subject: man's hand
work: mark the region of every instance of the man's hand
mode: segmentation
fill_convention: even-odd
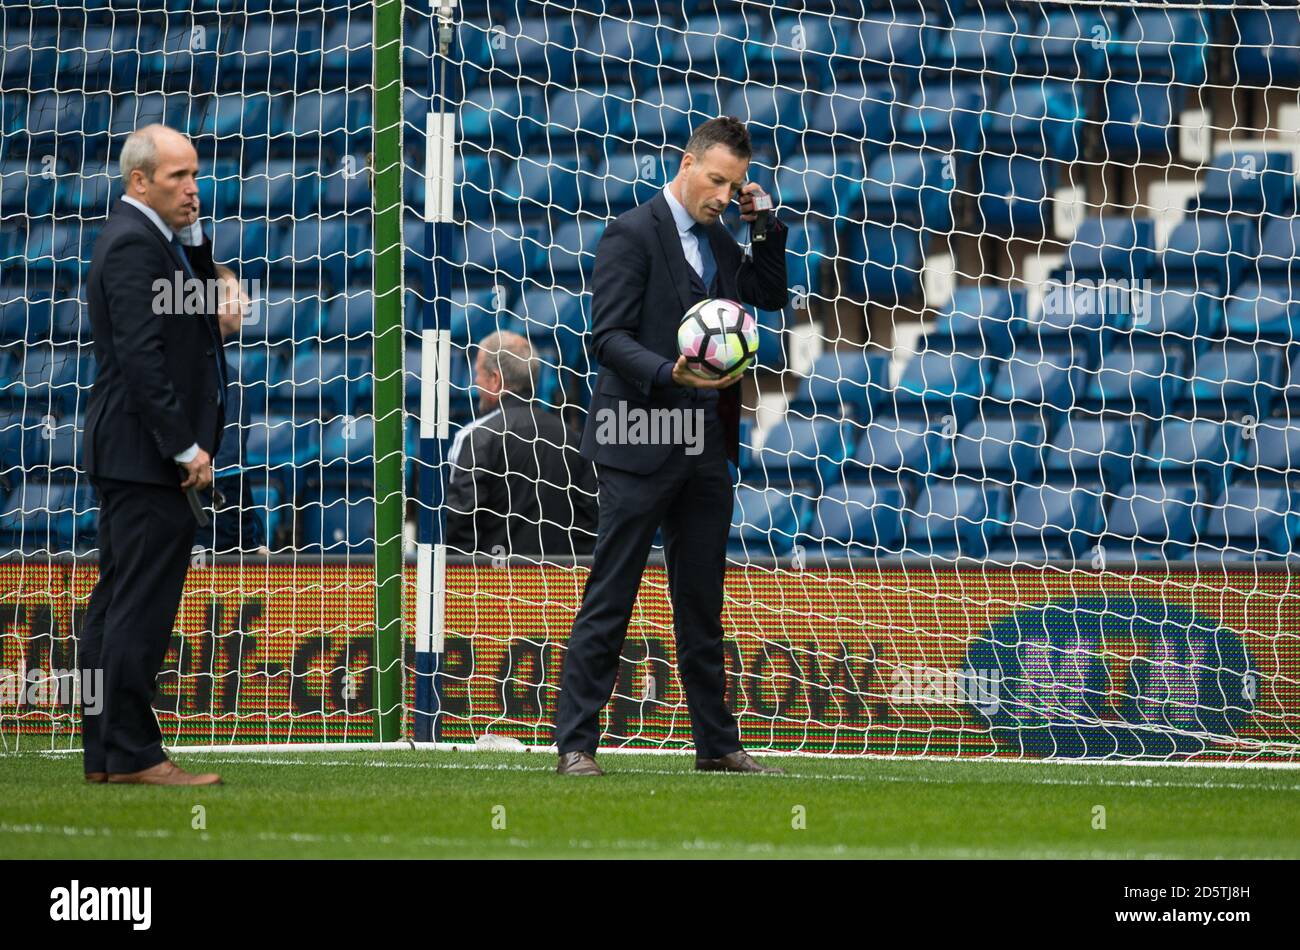
[[[758,216],[754,206],[754,198],[767,196],[764,190],[757,182],[749,182],[742,187],[737,199],[741,212],[741,219],[748,222],[754,221]]]
[[[740,381],[744,373],[738,373],[731,377],[720,379],[708,379],[698,376],[687,367],[687,362],[685,356],[680,356],[673,368],[672,379],[678,385],[697,388],[722,390],[729,387]]]
[[[212,466],[212,457],[201,447],[194,459],[187,463],[182,463],[181,467],[185,470],[186,477],[181,486],[182,491],[192,488],[203,490],[209,488],[212,484],[213,479]]]

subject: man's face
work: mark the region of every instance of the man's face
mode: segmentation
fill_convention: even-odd
[[[489,367],[487,356],[485,352],[480,351],[476,359],[476,367],[475,385],[479,394],[479,405],[480,411],[486,411],[494,408],[499,401],[502,385],[502,378],[500,374]]]
[[[183,137],[173,132],[161,131],[154,134],[159,163],[150,178],[138,169],[132,173],[129,194],[151,207],[170,228],[177,231],[195,222],[199,214],[199,198],[197,182],[198,168],[197,153],[191,144]]]
[[[718,220],[745,182],[749,160],[738,156],[724,145],[710,146],[699,159],[689,152],[684,155],[678,177],[680,181],[680,201],[697,222],[711,224]]]

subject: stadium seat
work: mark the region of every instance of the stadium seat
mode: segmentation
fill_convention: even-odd
[[[278,159],[259,163],[241,180],[241,191],[242,215],[250,217],[264,216],[274,218],[302,213],[315,205],[315,197],[306,191],[308,176],[299,172],[297,164],[292,160]]]
[[[1101,488],[1112,495],[1136,479],[1135,467],[1142,467],[1138,457],[1146,448],[1148,422],[1137,416],[1089,415],[1071,415],[1058,429],[1044,453],[1044,467],[1049,484]]]
[[[820,494],[823,486],[834,482],[839,469],[852,450],[853,427],[837,419],[805,419],[791,418],[777,424],[767,432],[761,447],[752,452],[750,472],[746,475],[748,483],[771,487],[813,486],[813,498]]]
[[[1137,77],[1143,80],[1157,79],[1180,86],[1198,86],[1205,82],[1208,34],[1203,14],[1197,10],[1178,10],[1174,8],[1164,10],[1136,9],[1118,39],[1111,40],[1107,53],[1108,64],[1113,74],[1120,77]]]
[[[804,548],[804,567],[816,568],[842,558],[853,559],[898,553],[902,546],[904,494],[899,488],[867,484],[846,484],[832,487],[818,499],[805,528],[799,535],[796,543]]]
[[[272,404],[292,413],[327,416],[355,412],[364,408],[363,400],[370,395],[371,378],[368,372],[371,363],[370,354],[353,349],[346,352],[300,346],[290,363],[272,370],[268,384],[268,397]]]
[[[287,415],[264,415],[254,411],[250,417],[244,448],[244,463],[246,467],[265,470],[268,478],[283,488],[292,490],[308,463],[320,457],[320,422],[314,419],[298,418]]]
[[[743,13],[720,14],[702,7],[697,14],[687,10],[686,28],[679,40],[668,52],[668,63],[673,73],[693,73],[709,79],[716,78],[742,80],[747,76],[746,43],[750,35],[750,23]]]
[[[972,481],[1015,485],[1038,482],[1047,435],[1046,429],[1042,422],[999,415],[989,419],[975,418],[956,432],[952,440],[950,462],[944,469],[944,477],[951,477],[959,484]]]
[[[635,147],[631,150],[621,151],[604,160],[593,175],[585,180],[582,197],[584,211],[597,216],[616,215],[653,198],[668,182],[663,156],[658,151]]]
[[[1293,490],[1285,487],[1260,487],[1252,485],[1234,485],[1229,487],[1221,503],[1209,509],[1198,536],[1199,543],[1192,555],[1199,561],[1208,560],[1207,556],[1220,551],[1227,560],[1285,559],[1297,553],[1296,546],[1297,536],[1300,532],[1300,504]]]
[[[1139,413],[1159,419],[1171,414],[1182,398],[1186,380],[1184,355],[1181,351],[1155,347],[1131,347],[1120,345],[1103,352],[1097,373],[1088,375],[1085,389],[1078,401],[1078,405],[1103,411]]]
[[[961,352],[975,356],[1007,357],[1011,353],[1013,336],[1024,321],[1025,296],[1023,291],[983,285],[963,285],[957,287],[942,309],[933,327],[928,330],[922,340],[925,350],[949,353]]]
[[[502,172],[494,195],[499,213],[505,213],[509,206],[514,206],[517,216],[527,219],[574,214],[580,210],[580,182],[591,173],[577,156],[538,155],[536,159],[524,154]]]
[[[77,483],[54,482],[47,480],[30,479],[17,484],[4,500],[0,515],[0,535],[8,539],[0,542],[25,554],[85,553],[90,547],[95,535],[94,499],[88,484],[83,480]]]
[[[1294,89],[1300,85],[1300,16],[1294,8],[1261,10],[1237,7],[1232,12],[1241,42],[1234,49],[1236,72],[1235,83],[1258,87],[1281,86]]]
[[[1228,300],[1223,314],[1227,336],[1238,341],[1273,340],[1283,344],[1294,344],[1300,331],[1300,288],[1293,288],[1285,274],[1280,282],[1261,285],[1256,283],[1243,284]]]
[[[1165,291],[1139,290],[1131,297],[1132,325],[1131,333],[1134,346],[1155,344],[1168,348],[1176,347],[1190,355],[1193,350],[1203,348],[1213,339],[1221,335],[1223,311],[1211,297],[1192,288],[1176,288]]]
[[[1099,537],[1099,544],[1108,562],[1154,560],[1179,560],[1186,557],[1195,538],[1195,526],[1204,518],[1205,504],[1197,504],[1197,488],[1193,485],[1168,485],[1161,481],[1144,480],[1124,489],[1118,497],[1112,500],[1105,514],[1105,532]]]
[[[985,556],[992,540],[1005,532],[1009,493],[1006,488],[989,483],[954,482],[949,480],[933,480],[922,487],[914,503],[904,510],[903,519],[905,529],[904,554],[951,559],[959,557],[980,558]]]
[[[868,160],[897,141],[893,126],[896,116],[893,107],[897,91],[887,82],[878,81],[869,83],[841,84],[830,90],[809,89],[805,94],[804,107],[808,112],[807,130],[802,138],[809,153],[832,152]]]
[[[685,143],[694,128],[703,122],[720,114],[717,96],[705,86],[676,84],[671,86],[657,86],[638,95],[623,123],[614,130],[614,134],[628,141],[656,148],[667,145],[679,147]]]
[[[552,148],[557,150],[580,149],[598,150],[603,147],[612,131],[623,126],[631,121],[631,107],[636,95],[631,85],[610,85],[600,88],[558,89],[551,93],[546,103],[545,114],[539,114],[534,118],[545,125],[545,133]],[[531,118],[525,115],[524,122]]]
[[[808,501],[807,496],[787,490],[743,484],[736,489],[728,547],[728,555],[745,560],[782,557],[790,552],[804,522]]]
[[[889,358],[882,352],[870,353],[860,350],[833,350],[818,357],[806,377],[800,381],[799,388],[789,407],[790,412],[812,417],[839,418],[846,415],[865,420],[870,416],[872,406],[880,400],[888,386]]]
[[[1242,278],[1254,273],[1254,262],[1259,253],[1256,229],[1243,220],[1231,220],[1219,215],[1196,215],[1186,219],[1173,229],[1152,276],[1163,281],[1163,286],[1195,288],[1219,294],[1229,293],[1235,290]],[[1281,241],[1286,227],[1281,231],[1273,230],[1273,237]],[[1261,269],[1268,262],[1260,260]]]
[[[885,12],[869,12],[856,20],[855,28],[851,28],[843,54],[838,60],[836,71],[841,78],[864,81],[889,80],[898,88],[915,86],[926,58],[924,53],[929,37],[939,32],[937,19],[927,21],[917,13],[891,11]]]
[[[773,195],[777,206],[793,215],[800,216],[811,214],[828,219],[834,219],[844,214],[857,197],[862,186],[862,164],[853,158],[844,159],[829,155],[813,155],[805,157],[795,156],[776,170]]]
[[[531,274],[536,279],[540,274],[547,273],[545,248],[549,242],[537,226],[525,226],[511,222],[485,222],[481,225],[471,220],[466,227],[454,229],[450,257],[453,268],[462,269],[468,286],[516,286]]]
[[[980,179],[976,190],[978,206],[976,231],[1006,238],[1036,238],[1048,233],[1052,226],[1050,206],[1050,197],[1056,186],[1060,170],[1060,164],[1020,154],[984,154],[979,161]]]
[[[595,260],[595,252],[607,224],[605,220],[584,215],[568,220],[554,231],[549,252],[549,262],[557,281],[571,285],[584,285],[590,280]]]
[[[1300,488],[1300,425],[1282,417],[1261,420],[1249,433],[1251,437],[1242,439],[1243,450],[1241,460],[1230,464],[1229,482],[1234,485],[1263,486],[1285,486],[1291,488]]]
[[[764,154],[779,154],[792,159],[800,153],[799,143],[806,124],[800,93],[785,86],[772,86],[758,82],[746,82],[727,94],[720,105],[720,114],[733,115],[745,122],[755,151]]]
[[[329,347],[369,350],[375,326],[374,319],[375,297],[371,288],[357,288],[323,301],[324,306],[320,327],[320,344]]]
[[[1073,485],[1046,484],[1021,486],[1014,492],[1007,533],[990,547],[988,556],[992,561],[1071,560],[1084,558],[1093,539],[1100,533],[1102,522],[1102,497],[1098,491]]]
[[[531,79],[572,88],[578,84],[575,69],[576,32],[571,18],[555,16],[535,16],[508,21],[487,45],[490,55],[490,69],[504,74],[508,80]],[[498,37],[505,42],[494,41]]]
[[[1184,88],[1157,82],[1138,82],[1112,81],[1105,85],[1105,118],[1102,127],[1102,140],[1107,158],[1111,160],[1137,160],[1168,161],[1168,156],[1176,155],[1180,113],[1184,106],[1187,94]]]
[[[845,462],[842,470],[845,482],[867,481],[879,487],[896,487],[911,495],[914,488],[933,472],[940,471],[948,461],[950,446],[938,424],[920,416],[897,416],[882,412],[855,433],[855,451]]]
[[[327,421],[321,428],[320,458],[311,460],[305,464],[305,483],[308,487],[319,486],[348,489],[373,488],[376,463],[374,417],[370,415],[344,416]]]
[[[1078,282],[1071,282],[1071,273],[1058,274],[1046,285],[1041,308],[1036,319],[1023,326],[1016,346],[1057,350],[1071,347],[1086,365],[1095,367],[1102,352],[1112,347],[1134,318],[1134,283],[1127,278],[1120,278],[1118,282],[1101,282],[1092,277],[1075,278]]]
[[[493,196],[500,180],[500,160],[494,156],[467,154],[457,154],[455,161],[455,220],[460,221],[491,221],[494,215]]]
[[[28,290],[20,286],[0,287],[0,345],[6,345],[21,341],[29,345],[53,342],[53,306],[49,292],[41,290]]]
[[[1057,79],[1093,78],[1105,74],[1106,46],[1095,41],[1110,36],[1110,28],[1099,11],[1094,8],[1055,9],[1037,23],[1020,21],[1017,47],[1015,51],[1014,73],[1050,77]]]
[[[898,222],[909,224],[930,232],[946,233],[952,226],[951,196],[955,180],[948,155],[938,151],[898,146],[879,156],[871,164],[863,189],[866,221],[879,224]]]
[[[490,151],[514,155],[524,154],[528,140],[524,126],[520,123],[521,116],[538,115],[544,107],[539,93],[530,87],[503,86],[499,84],[477,88],[468,94],[457,112],[458,133],[457,139],[475,147],[483,153]]]
[[[339,18],[325,31],[321,44],[322,53],[319,60],[327,83],[354,85],[370,82],[372,78],[374,42],[372,23],[370,18],[351,12],[347,16]]]
[[[853,21],[810,12],[778,15],[773,10],[770,21],[770,31],[764,40],[751,40],[747,47],[749,75],[760,79],[765,87],[771,83],[785,87],[806,88],[826,88],[831,85],[838,52],[846,49],[845,44],[855,25]],[[768,17],[760,17],[760,33],[769,30]]]
[[[994,401],[1008,406],[1012,412],[1021,413],[1030,410],[1041,410],[1049,414],[1071,410],[1082,390],[1087,369],[1086,354],[1072,352],[1069,348],[1053,349],[1018,346],[1007,361],[996,366],[990,394]]]
[[[1082,136],[1082,120],[1087,111],[1084,101],[1084,91],[1075,84],[1056,80],[1041,80],[1013,79],[994,105],[985,132],[987,147],[1000,155],[1049,157],[1059,162],[1072,162],[1079,153]]]
[[[78,344],[28,346],[25,351],[15,386],[7,393],[10,403],[18,403],[29,413],[61,415],[84,407],[94,375],[94,363]]]
[[[983,84],[975,82],[956,83],[949,76],[925,83],[907,100],[896,103],[894,125],[899,143],[943,151],[958,150],[958,155],[971,156],[982,141],[981,132],[986,103]]]
[[[1014,41],[1021,30],[1020,24],[1007,13],[981,8],[976,12],[964,13],[954,18],[951,28],[940,28],[930,32],[931,41],[926,53],[926,65],[941,77],[950,74],[957,81],[1000,77],[1012,74],[1016,68],[1013,50]]]
[[[331,554],[369,555],[373,553],[375,537],[375,501],[373,494],[359,490],[325,489],[318,500],[312,499],[304,505],[301,514],[302,542],[301,551]]]
[[[666,63],[674,61],[681,33],[676,30],[658,26],[649,20],[628,20],[618,16],[576,16],[577,30],[575,61],[580,85],[609,78],[641,84],[652,81]]]
[[[1278,216],[1288,213],[1294,206],[1295,191],[1293,154],[1289,151],[1275,150],[1262,151],[1242,150],[1224,152],[1216,157],[1205,175],[1203,187],[1188,210],[1255,215],[1262,214]]]
[[[505,328],[509,318],[506,310],[512,303],[508,300],[498,300],[498,293],[495,288],[467,289],[462,288],[451,291],[449,306],[449,325],[452,344],[461,347],[480,341],[491,333]],[[422,323],[417,322],[412,329],[422,329]]]
[[[1249,414],[1257,420],[1269,415],[1275,402],[1282,396],[1286,366],[1284,348],[1265,344],[1228,341],[1223,347],[1216,346],[1198,354],[1192,366],[1192,374],[1184,404],[1178,410],[1180,415],[1221,419],[1230,415]]]
[[[511,322],[511,328],[528,337],[537,351],[559,359],[560,365],[574,365],[583,346],[589,322],[586,312],[586,297],[566,289],[541,287],[524,290],[517,306],[517,316]]]
[[[888,305],[916,297],[921,291],[921,273],[923,266],[922,232],[917,226],[904,223],[882,224],[869,221],[864,224],[854,222],[842,228],[843,291],[853,299]]]
[[[1202,501],[1212,502],[1221,495],[1227,483],[1229,462],[1239,457],[1240,424],[1203,418],[1168,418],[1154,429],[1146,452],[1138,456],[1134,466],[1140,466],[1139,479],[1149,471],[1166,484],[1190,484],[1198,486],[1198,494]]]
[[[990,362],[985,355],[975,352],[936,350],[923,350],[912,356],[904,366],[897,385],[884,400],[885,406],[902,413],[924,412],[929,419],[938,419],[951,413],[955,425],[962,425],[976,414],[986,387],[986,367]]]
[[[1151,219],[1135,217],[1131,215],[1114,215],[1097,218],[1089,218],[1082,222],[1067,250],[1064,273],[1073,272],[1076,278],[1111,280],[1140,280],[1148,276],[1155,254],[1154,224]]]

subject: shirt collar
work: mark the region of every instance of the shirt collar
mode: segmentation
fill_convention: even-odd
[[[155,210],[137,199],[130,196],[123,196],[122,200],[143,212],[155,225],[161,232],[169,244],[173,239],[173,232],[164,222]]]
[[[672,192],[670,187],[666,186],[663,190],[666,200],[673,215],[679,234],[686,234],[697,223]]]

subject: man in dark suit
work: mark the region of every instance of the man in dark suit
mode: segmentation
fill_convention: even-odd
[[[79,635],[83,670],[102,671],[104,701],[100,716],[83,714],[84,767],[87,781],[163,785],[218,784],[217,774],[192,775],[167,759],[153,708],[157,677],[171,637],[198,525],[184,491],[208,489],[224,422],[225,365],[220,333],[207,289],[217,280],[209,244],[198,227],[197,153],[183,134],[154,124],[129,135],[118,158],[125,191],[96,242],[88,278],[88,305],[98,370],[88,405],[83,447],[84,466],[100,497],[99,576]]]
[[[565,657],[556,726],[560,774],[598,775],[599,712],[612,695],[623,641],[655,533],[662,528],[675,628],[678,666],[690,713],[698,770],[768,771],[742,750],[736,721],[725,705],[725,672],[721,618],[726,548],[733,503],[733,486],[726,459],[738,460],[739,377],[721,381],[697,378],[678,354],[677,331],[684,312],[704,298],[728,298],[771,311],[784,307],[788,299],[785,259],[786,227],[776,220],[747,257],[719,219],[730,201],[738,197],[744,221],[756,220],[754,199],[763,189],[745,180],[752,151],[747,128],[732,116],[704,122],[689,138],[677,176],[658,196],[612,221],[597,247],[593,279],[593,348],[600,367],[582,442],[582,454],[596,463],[599,489],[598,536],[590,573]],[[650,438],[654,420],[677,418],[677,439]],[[609,421],[636,418],[651,425],[621,429]],[[702,439],[685,437],[693,429],[702,429]]]
[[[446,499],[447,515],[446,543],[457,552],[534,557],[589,555],[594,547],[596,519],[595,475],[590,462],[581,458],[569,428],[533,398],[536,368],[531,344],[523,336],[509,331],[497,331],[480,340],[475,364],[480,416],[457,434],[450,453],[451,467]]]

